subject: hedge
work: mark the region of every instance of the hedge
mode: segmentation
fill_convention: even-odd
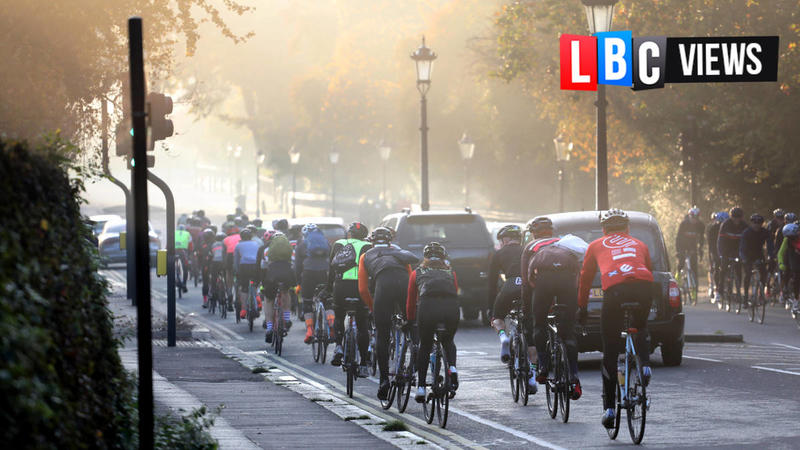
[[[76,148],[55,137],[34,148],[27,144],[0,139],[0,304],[0,440],[5,448],[69,449],[90,448],[138,448],[135,382],[124,369],[116,351],[120,343],[114,339],[112,315],[107,307],[108,284],[98,273],[99,261],[96,248],[91,242],[91,231],[83,222],[80,211],[81,195],[84,191],[83,180],[88,174],[72,162]],[[207,440],[206,427],[196,417],[188,422],[197,424],[202,438]],[[177,434],[172,430],[158,429],[156,435]],[[168,447],[169,438],[163,438],[158,442]]]

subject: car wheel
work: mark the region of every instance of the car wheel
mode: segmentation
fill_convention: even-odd
[[[681,365],[684,343],[681,339],[670,343],[662,343],[661,348],[662,360],[665,366],[677,366]]]

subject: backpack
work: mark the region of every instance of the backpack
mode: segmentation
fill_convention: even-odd
[[[281,235],[273,237],[268,248],[268,256],[270,262],[279,261],[290,261],[293,254],[292,248],[290,243],[286,236]]]
[[[537,251],[531,259],[527,268],[529,280],[534,280],[538,272],[568,271],[576,274],[579,269],[578,260],[573,252],[562,247],[553,244],[544,246]]]
[[[318,231],[315,231],[308,234],[305,239],[306,245],[306,257],[324,257],[328,256],[329,250],[329,244],[323,233]]]
[[[331,262],[332,267],[338,272],[342,273],[352,268],[357,266],[357,253],[355,248],[352,243],[347,243],[335,255]]]

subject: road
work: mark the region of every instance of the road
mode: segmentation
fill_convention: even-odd
[[[768,311],[765,325],[748,323],[746,317],[719,311],[707,303],[687,308],[687,333],[710,333],[743,334],[745,342],[737,344],[686,343],[684,363],[678,367],[663,367],[658,350],[652,357],[654,373],[648,392],[651,398],[644,444],[654,448],[704,447],[733,448],[756,446],[772,448],[799,448],[800,434],[797,419],[800,415],[800,333],[786,311],[775,307]],[[501,448],[545,447],[550,448],[586,448],[631,445],[624,423],[617,442],[609,440],[600,424],[601,406],[600,353],[581,354],[579,363],[584,394],[582,399],[573,403],[569,424],[548,418],[542,389],[526,407],[512,402],[507,371],[498,356],[499,346],[494,332],[474,322],[462,322],[456,337],[460,383],[458,394],[451,403],[451,416],[446,430],[423,423],[421,407],[411,400],[407,412],[401,415],[394,409],[383,413],[376,398],[377,379],[359,379],[355,385],[356,397],[350,401],[371,413],[405,420],[411,431],[444,447]],[[345,376],[340,368],[314,363],[309,346],[302,343],[304,328],[296,322],[284,344],[283,357],[266,354],[263,329],[248,332],[246,323],[236,324],[230,316],[225,321],[201,308],[200,288],[192,288],[178,303],[178,312],[188,314],[207,327],[220,344],[234,346],[286,371],[304,381],[322,384],[343,398]],[[154,310],[165,311],[166,280],[153,278]],[[124,271],[113,270],[105,272],[113,282],[124,283]]]

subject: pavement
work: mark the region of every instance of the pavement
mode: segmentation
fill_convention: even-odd
[[[309,346],[302,343],[303,327],[293,327],[284,344],[281,358],[266,350],[261,328],[249,333],[245,323],[235,324],[231,316],[225,321],[201,308],[199,288],[192,287],[178,302],[178,311],[198,326],[194,333],[210,346],[190,355],[179,348],[163,349],[165,355],[185,354],[184,363],[168,356],[162,362],[162,348],[155,347],[155,369],[170,382],[211,406],[223,399],[229,399],[221,417],[252,442],[264,447],[286,445],[305,447],[311,443],[291,438],[285,441],[259,441],[253,430],[266,431],[291,424],[271,422],[269,399],[279,399],[277,408],[291,416],[297,397],[272,395],[281,389],[332,400],[328,402],[299,399],[297,421],[308,415],[318,419],[313,409],[335,403],[343,408],[353,407],[372,418],[363,422],[402,420],[412,435],[431,446],[447,448],[592,448],[630,445],[625,423],[616,441],[609,440],[600,424],[601,406],[600,353],[581,353],[579,365],[584,396],[573,404],[568,424],[548,418],[542,389],[525,407],[511,400],[507,369],[499,360],[496,334],[475,322],[463,321],[456,336],[460,389],[452,401],[446,430],[424,423],[421,407],[412,401],[405,414],[382,410],[376,398],[377,378],[358,379],[353,400],[344,395],[344,375],[340,368],[314,363]],[[758,446],[768,448],[800,448],[800,427],[796,426],[800,411],[800,332],[786,310],[770,306],[764,326],[749,322],[746,316],[723,312],[701,299],[700,305],[686,308],[686,334],[741,334],[742,343],[686,343],[683,363],[678,367],[663,367],[659,350],[652,355],[654,374],[648,393],[652,400],[643,444],[654,448],[741,448]],[[204,372],[216,372],[216,365],[202,362],[211,348],[249,368],[263,367],[274,373],[261,374],[269,382],[247,381],[253,373],[223,374],[214,381],[200,381]],[[394,442],[377,436],[351,419],[348,423],[329,409],[324,410],[331,420],[358,427],[348,446],[377,447]],[[153,311],[166,311],[166,281],[153,277]],[[263,393],[239,397],[236,390],[260,383],[268,386]],[[110,270],[103,273],[116,285],[124,285],[124,271]],[[247,402],[265,405],[267,412],[260,415]],[[315,444],[327,446],[327,441],[316,439]],[[228,364],[216,363],[227,371]]]

